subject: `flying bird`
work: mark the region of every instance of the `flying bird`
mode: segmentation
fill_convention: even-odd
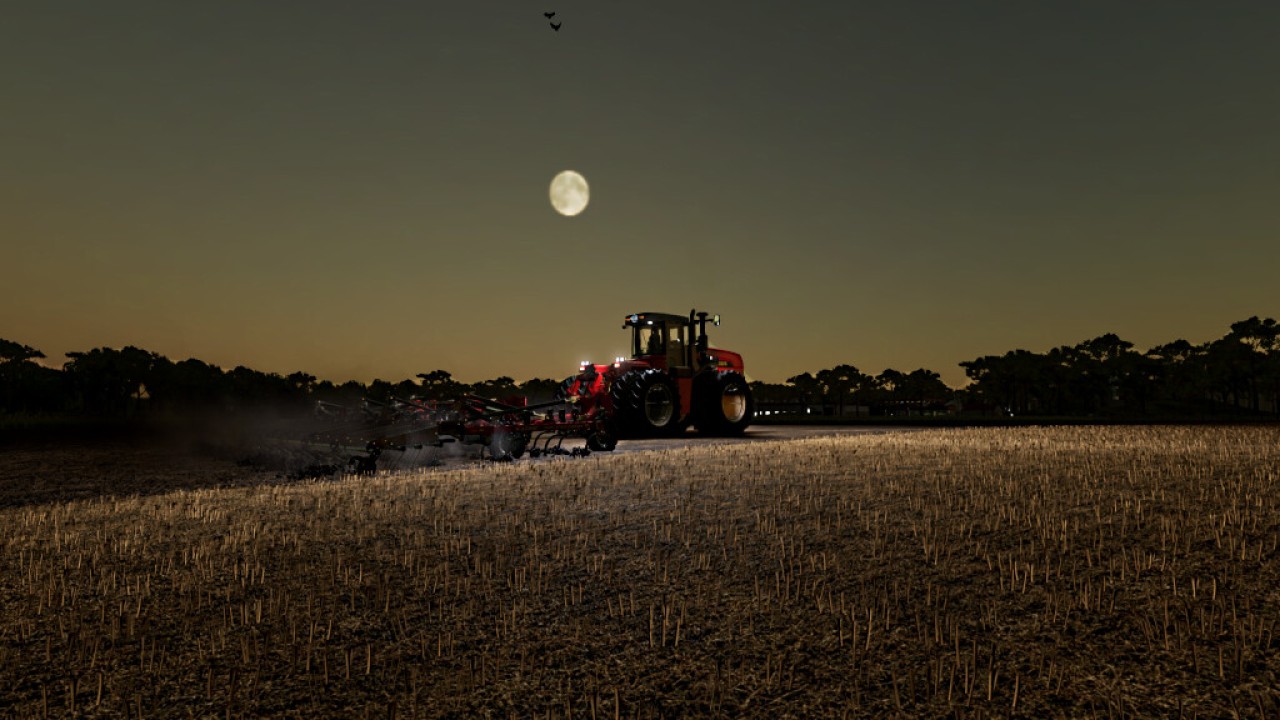
[[[558,31],[560,28],[562,24],[550,23],[552,24],[550,24],[553,29],[553,30]]]
[[[552,17],[557,13],[553,12],[547,12],[543,14],[548,19]]]

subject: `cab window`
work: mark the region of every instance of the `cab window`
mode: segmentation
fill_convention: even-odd
[[[667,339],[667,348],[666,353],[669,367],[680,367],[686,365],[685,348],[685,334],[686,328],[682,326],[668,328]]]
[[[633,356],[650,355],[659,355],[666,354],[665,331],[664,323],[655,323],[651,325],[644,325],[636,326],[634,351]]]

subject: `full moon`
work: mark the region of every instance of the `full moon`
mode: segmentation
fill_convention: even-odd
[[[564,216],[575,216],[581,213],[586,207],[589,201],[589,189],[585,178],[580,174],[571,170],[565,170],[556,175],[553,179],[550,186],[550,201],[555,210]]]

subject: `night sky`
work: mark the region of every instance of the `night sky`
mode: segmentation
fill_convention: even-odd
[[[0,8],[0,337],[39,347],[57,364],[65,351],[136,345],[169,356],[284,373],[302,369],[333,380],[403,379],[441,367],[462,380],[567,376],[585,359],[604,361],[627,351],[622,319],[629,312],[708,310],[724,316],[711,343],[744,353],[750,378],[770,381],[847,362],[869,373],[930,367],[952,385],[964,384],[960,361],[1019,347],[1039,352],[1113,331],[1143,348],[1182,337],[1197,343],[1221,336],[1236,319],[1280,314],[1280,4],[1269,2],[687,2],[552,0],[532,2],[29,2]],[[578,217],[561,217],[548,204],[547,185],[564,168],[580,171],[591,185],[591,205]]]

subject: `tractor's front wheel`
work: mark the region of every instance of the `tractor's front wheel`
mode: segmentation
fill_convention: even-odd
[[[614,414],[614,424],[620,436],[648,437],[672,434],[679,426],[681,412],[678,392],[675,383],[662,371],[656,369],[630,370],[615,381],[611,390]]]
[[[754,403],[749,385],[743,376],[735,371],[705,375],[695,383],[694,403],[696,410],[695,424],[700,433],[711,435],[741,435],[754,418]]]

